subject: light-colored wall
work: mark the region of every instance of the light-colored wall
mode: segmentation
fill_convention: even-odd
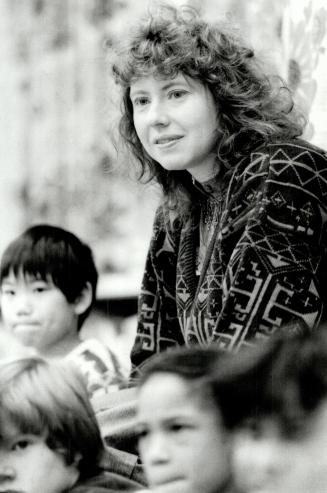
[[[283,21],[284,74],[294,92],[295,100],[303,108],[308,120],[308,125],[306,130],[305,137],[317,145],[327,149],[327,127],[326,123],[327,117],[327,5],[325,0],[289,0],[287,7],[284,12]]]

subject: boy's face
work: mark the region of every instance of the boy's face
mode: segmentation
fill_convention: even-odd
[[[236,483],[243,493],[325,493],[327,482],[327,401],[319,409],[307,422],[304,428],[291,437],[284,436],[278,423],[272,418],[267,418],[258,422],[254,428],[246,427],[236,432],[233,457]]]
[[[215,150],[218,132],[217,113],[216,106],[212,94],[206,86],[196,80],[179,73],[176,78],[160,78],[150,75],[143,77],[131,84],[130,96],[133,107],[133,117],[135,129],[142,145],[149,155],[167,170],[187,170],[198,180],[202,182],[211,178],[217,171],[215,167]]]
[[[6,437],[2,437],[0,443],[0,492],[27,493],[62,493],[74,485],[77,481],[79,476],[79,471],[76,465],[66,465],[62,455],[50,449],[46,444],[43,437],[32,435],[21,434],[15,427],[9,426],[6,430]]]
[[[77,317],[74,304],[68,302],[63,293],[49,280],[45,281],[34,277],[21,275],[16,278],[11,272],[8,277],[3,280],[1,288],[1,308],[3,321],[6,329],[10,331],[25,345],[34,347],[46,356],[52,354],[58,344],[62,344],[77,336]]]
[[[140,454],[144,464],[149,486],[159,493],[216,493],[220,487],[229,480],[229,444],[221,425],[218,410],[210,403],[205,403],[200,396],[192,394],[192,388],[188,382],[179,376],[167,373],[158,373],[151,376],[140,389],[138,403],[138,422],[140,434],[139,443]]]

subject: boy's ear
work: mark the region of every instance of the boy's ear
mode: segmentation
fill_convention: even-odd
[[[82,457],[81,453],[76,453],[74,457],[74,459],[72,465],[76,467],[78,467],[80,462],[82,458]]]
[[[69,465],[67,465],[67,470],[71,471],[70,472],[70,479],[69,492],[71,487],[72,489],[80,478],[80,465],[79,465],[82,458],[81,454],[77,453],[76,453],[74,457],[73,462]]]
[[[92,302],[93,294],[92,286],[91,286],[90,282],[87,282],[85,286],[79,296],[78,296],[74,302],[74,310],[76,315],[80,315],[84,313],[90,306]]]

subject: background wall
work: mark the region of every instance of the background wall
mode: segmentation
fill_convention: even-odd
[[[284,54],[284,64],[281,68],[281,72],[288,81],[294,93],[297,102],[304,110],[308,119],[308,123],[305,135],[307,139],[320,146],[327,148],[327,127],[326,123],[327,109],[327,5],[325,0],[303,0],[299,3],[295,0],[290,0],[283,12],[282,39]]]

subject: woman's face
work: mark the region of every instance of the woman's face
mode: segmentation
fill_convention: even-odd
[[[166,78],[149,75],[139,79],[131,84],[130,96],[133,107],[134,126],[141,143],[148,154],[166,170],[187,170],[200,182],[206,181],[216,174],[215,163],[215,152],[217,144],[218,129],[216,105],[209,89],[198,81],[180,73],[174,78]]]
[[[177,375],[166,373],[158,373],[151,376],[140,389],[138,403],[139,448],[150,488],[161,493],[216,493],[229,479],[230,471],[229,442],[222,427],[219,412],[211,402],[204,401],[204,396],[193,390],[188,381]]]

